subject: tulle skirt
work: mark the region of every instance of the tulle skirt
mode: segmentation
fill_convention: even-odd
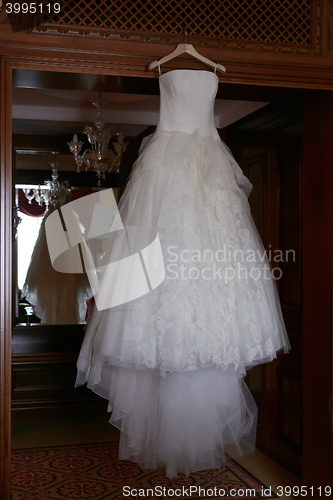
[[[121,225],[113,227],[103,264],[103,275],[96,298],[97,305],[90,319],[78,361],[77,386],[85,383],[94,391],[109,400],[112,413],[110,422],[121,429],[120,458],[136,460],[143,468],[165,466],[167,477],[224,465],[226,453],[235,456],[254,451],[256,428],[256,405],[243,380],[247,370],[256,364],[271,361],[282,348],[286,353],[290,347],[284,324],[275,283],[260,237],[252,219],[247,199],[251,186],[224,143],[215,137],[201,137],[197,134],[173,133],[158,131],[144,143],[119,207]],[[142,266],[141,276],[136,266],[129,265],[125,274],[119,263],[125,260]],[[143,279],[145,286],[138,285]]]
[[[237,456],[254,452],[256,432],[257,407],[245,383],[231,367],[225,370],[212,367],[190,372],[160,374],[159,369],[134,369],[123,363],[123,366],[105,365],[96,377],[91,375],[87,386],[96,393],[110,401],[108,410],[112,412],[110,422],[121,430],[119,459],[129,459],[136,462],[143,468],[154,469],[165,466],[167,478],[174,478],[180,473],[188,474],[199,470],[224,467],[226,455]],[[79,386],[85,381],[85,373],[79,370],[77,382]]]

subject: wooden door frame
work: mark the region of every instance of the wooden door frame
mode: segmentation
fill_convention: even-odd
[[[11,340],[12,318],[12,202],[11,126],[12,109],[12,68],[10,63],[1,57],[0,62],[0,189],[0,499],[10,499],[10,472],[11,428]]]
[[[63,72],[74,72],[113,75],[146,76],[144,69],[146,57],[138,56],[140,70],[137,66],[133,69],[131,60],[126,62],[122,58],[122,64],[117,63],[115,68],[110,63],[110,57],[105,65],[101,61],[103,56],[95,58],[96,54],[89,53],[83,60],[76,54],[69,60],[69,53],[53,52],[52,57],[48,56],[42,49],[34,48],[31,55],[24,60],[22,56],[17,55],[17,48],[5,56],[0,56],[1,83],[0,106],[0,159],[1,163],[0,194],[0,339],[0,499],[9,499],[10,491],[10,467],[11,369],[12,298],[12,278],[11,274],[12,242],[12,149],[11,145],[12,87],[12,70],[16,68]],[[310,486],[315,485],[316,481],[310,459],[316,460],[316,439],[317,429],[312,429],[312,425],[320,408],[313,408],[310,419],[305,418],[304,427],[304,436],[305,462],[303,467],[305,483]],[[304,381],[304,405],[312,401],[313,394],[307,391],[314,391],[316,387],[316,379],[320,384],[320,377],[317,372],[320,367],[320,360],[313,360],[312,364],[307,367],[307,375]],[[311,345],[309,340],[312,334],[313,322],[305,322],[304,329],[304,357],[308,362],[311,357]],[[307,304],[311,304],[311,293],[318,303],[318,289],[310,284],[305,292]],[[304,269],[310,264],[313,257],[311,248],[304,256]],[[317,86],[300,83],[299,88],[310,87],[314,89],[323,89],[321,81]],[[306,219],[303,223],[309,230],[315,222],[311,219]],[[303,196],[311,196],[311,187],[309,182],[304,185],[309,192],[303,192]],[[332,319],[326,312],[325,323],[327,327],[332,326]],[[325,391],[332,396],[332,380]],[[252,84],[250,75],[247,79],[243,77],[242,83]],[[326,89],[333,90],[333,83],[324,85]],[[120,54],[114,54],[114,60],[119,62]],[[326,216],[327,228],[330,222],[329,212]],[[295,80],[289,86],[296,88]],[[332,372],[332,355],[330,361],[330,369]],[[288,87],[288,83],[284,81],[284,86]],[[313,310],[310,315],[315,315]]]

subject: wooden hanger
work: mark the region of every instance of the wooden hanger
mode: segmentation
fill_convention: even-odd
[[[175,50],[158,61],[157,60],[153,62],[148,65],[148,71],[152,70],[161,65],[185,53],[190,55],[204,64],[214,69],[218,70],[222,72],[226,72],[226,68],[221,64],[217,64],[202,55],[194,48],[192,44],[187,44],[186,42],[187,28],[185,31],[185,36],[184,43],[178,44]]]

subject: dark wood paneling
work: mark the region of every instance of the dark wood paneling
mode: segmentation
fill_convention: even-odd
[[[213,36],[206,37],[198,36],[197,26],[188,26],[192,31],[188,39],[193,41],[204,56],[227,65],[227,74],[222,77],[227,83],[255,83],[270,86],[321,88],[329,88],[333,82],[333,75],[327,41],[331,15],[330,9],[326,8],[326,3],[315,0],[309,0],[306,10],[295,1],[291,2],[281,0],[282,15],[286,17],[294,5],[300,13],[297,21],[289,15],[290,22],[283,23],[281,36],[276,39],[280,26],[275,26],[273,32],[269,30],[258,33],[253,40],[257,26],[244,23],[245,8],[241,8],[235,22],[243,25],[241,32],[227,39],[221,39],[221,26],[217,27]],[[0,14],[0,30],[2,42],[2,54],[10,57],[14,61],[30,70],[42,68],[49,71],[52,62],[57,72],[61,72],[63,61],[68,72],[96,73],[121,76],[126,75],[155,77],[157,73],[147,73],[148,63],[165,55],[183,38],[182,29],[177,28],[173,19],[172,30],[177,29],[177,33],[163,32],[153,32],[144,15],[142,20],[133,19],[133,21],[143,23],[140,30],[124,29],[123,20],[119,29],[111,28],[110,20],[106,20],[108,27],[93,27],[94,21],[89,22],[87,26],[75,25],[61,25],[51,24],[37,27],[33,30],[23,30],[19,22],[19,31],[14,33],[4,10]],[[189,57],[184,57],[166,66],[169,68],[178,67],[203,68],[202,64]],[[270,21],[272,13],[259,6],[255,14],[248,12],[250,19],[254,14],[257,19]],[[197,17],[197,9],[186,6],[187,13],[191,19]],[[73,1],[76,16],[83,16],[80,12],[83,4],[77,5]],[[309,31],[300,32],[298,27],[304,23],[304,14]],[[206,2],[206,9],[218,9],[215,2]],[[304,36],[308,39],[309,43],[294,43]],[[157,23],[167,24],[167,20],[159,19]],[[298,25],[296,31],[291,28],[294,22]],[[306,14],[309,4],[311,4],[310,15]],[[183,21],[186,25],[189,18],[187,14]],[[49,27],[54,35],[48,34]],[[23,19],[28,20],[29,16],[25,15]],[[88,8],[87,13],[95,11]],[[248,1],[246,7],[251,10]]]
[[[333,227],[332,223],[333,205],[332,189],[333,183],[332,152],[333,122],[333,93],[329,99],[319,100],[305,104],[304,111],[303,176],[302,182],[303,196],[303,305],[304,325],[303,329],[304,359],[304,396],[304,475],[306,484],[318,486],[333,485],[333,434],[333,420],[332,405],[333,383],[332,371],[333,303]]]
[[[12,355],[12,419],[25,419],[51,417],[62,415],[83,415],[101,413],[106,413],[108,403],[84,386],[75,388],[77,351],[72,353],[38,354]]]
[[[70,352],[68,353],[78,352],[82,343],[85,325],[47,325],[40,324],[33,326],[23,326],[17,325],[13,328],[12,335],[12,354],[28,354],[63,353]]]
[[[278,367],[277,372],[278,402],[278,439],[283,443],[301,455],[302,452],[302,386],[301,377],[286,371]]]
[[[157,79],[133,77],[129,76],[102,75],[96,74],[72,73],[67,73],[52,71],[39,71],[27,69],[13,69],[13,86],[17,88],[48,89],[56,89],[103,92],[122,93],[132,93],[144,95],[159,95],[159,84]]]
[[[10,402],[11,396],[10,392],[11,376],[10,366],[11,362],[10,343],[12,320],[12,270],[11,266],[12,236],[12,182],[11,159],[11,146],[10,142],[11,132],[11,71],[4,58],[0,56],[0,175],[0,498],[9,498],[10,492],[10,435],[11,431],[10,420]]]
[[[266,186],[267,164],[267,154],[259,154],[261,155],[249,156],[245,161],[245,170],[247,175],[254,187],[253,188],[249,199],[252,215],[260,235],[263,240],[265,236],[265,204]]]
[[[159,95],[159,82],[157,78],[151,78],[151,73],[137,77],[116,75],[56,72],[27,69],[13,69],[13,87],[35,89],[54,89],[122,93],[149,95]],[[263,133],[272,132],[272,127],[276,132],[276,128],[284,129],[286,124],[290,125],[292,119],[296,124],[299,120],[299,114],[302,110],[302,101],[311,98],[311,90],[304,88],[298,88],[278,86],[247,85],[239,83],[235,85],[223,78],[223,84],[218,87],[217,99],[243,100],[273,103],[278,103],[276,110],[276,119],[273,121],[271,106],[267,106],[267,117],[263,109],[259,110],[257,117]],[[322,94],[323,98],[328,95],[330,91],[320,90],[316,92]],[[59,140],[58,146],[61,150],[65,143]],[[256,113],[251,113],[251,119],[256,120]],[[295,109],[295,102],[299,102],[299,109]],[[247,128],[250,134],[254,124]],[[241,119],[236,126],[240,131]]]
[[[302,270],[301,247],[301,174],[302,152],[301,143],[297,142],[285,149],[278,151],[277,155],[279,176],[280,211],[280,249],[282,253],[282,261],[276,264],[280,267],[282,274],[279,285],[279,289],[280,297],[283,308],[293,309],[300,312],[302,308]]]
[[[258,405],[259,414],[256,446],[301,478],[302,472],[301,444],[302,440],[302,332],[301,295],[296,295],[298,308],[289,306],[290,299],[288,294],[301,291],[301,175],[301,168],[302,110],[297,102],[286,111],[285,106],[270,105],[259,110],[228,128],[227,138],[237,158],[254,187],[249,199],[252,215],[261,236],[274,270],[274,276],[278,278],[278,271],[282,264],[278,261],[287,249],[296,248],[297,264],[290,262],[281,270],[287,274],[276,282],[282,297],[287,297],[288,308],[283,308],[285,322],[292,346],[291,354],[281,355],[272,362],[250,371],[248,375],[248,383]],[[294,397],[293,404],[289,400]]]
[[[150,40],[152,38],[161,39],[165,42],[183,43],[183,33],[186,26],[186,40],[204,45],[211,44],[222,47],[232,44],[243,50],[249,44],[259,44],[260,50],[268,49],[267,45],[273,44],[288,51],[297,48],[297,52],[310,52],[318,41],[312,35],[319,36],[321,27],[312,16],[314,10],[319,15],[319,5],[309,0],[303,0],[302,4],[294,0],[275,0],[270,3],[269,9],[258,8],[254,9],[251,1],[235,0],[231,3],[218,0],[199,4],[193,0],[181,0],[177,2],[166,0],[158,3],[148,0],[143,3],[124,2],[116,0],[111,5],[103,0],[93,10],[90,0],[81,0],[80,7],[84,14],[78,9],[75,0],[67,0],[58,13],[48,9],[36,19],[41,31],[48,29],[64,33],[77,33],[84,32],[85,36],[103,34],[108,37],[113,36]]]
[[[51,417],[57,415],[82,415],[93,414],[101,411],[105,412],[107,406],[105,400],[97,396],[84,386],[75,388],[76,370],[76,362],[84,335],[84,325],[41,325],[25,326],[18,325],[14,327],[12,335],[12,418],[36,418]]]

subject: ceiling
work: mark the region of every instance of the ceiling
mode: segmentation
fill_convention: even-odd
[[[89,89],[70,88],[69,83],[74,86],[75,80],[67,82],[67,88],[60,88],[61,79],[55,83],[50,76],[46,83],[45,88],[39,88],[27,85],[13,87],[12,113],[13,118],[12,127],[15,139],[14,144],[16,152],[14,158],[17,171],[23,171],[50,170],[50,163],[53,158],[50,151],[57,151],[57,162],[59,171],[75,171],[76,167],[73,155],[69,151],[66,144],[74,133],[78,134],[80,140],[84,140],[83,130],[86,124],[93,124],[95,120],[95,109],[91,101],[99,95],[97,91]],[[102,97],[108,101],[103,113],[103,120],[105,124],[112,127],[115,133],[123,132],[126,137],[135,137],[142,134],[148,133],[147,129],[157,125],[159,116],[159,101],[158,88],[155,81],[139,86],[143,82],[130,81],[127,88],[125,84],[127,80],[121,84],[126,88],[113,83],[112,92],[103,92]],[[224,128],[259,109],[265,106],[268,102],[257,101],[255,97],[247,100],[221,99],[218,94],[215,104],[215,124],[217,128]]]
[[[95,109],[90,100],[97,97],[97,92],[74,90],[52,89],[13,88],[13,133],[53,135],[82,133],[85,125],[94,122]],[[159,114],[159,96],[130,93],[108,92],[103,92],[102,97],[109,101],[103,113],[103,119],[106,124],[111,124],[115,132],[122,132],[127,136],[136,136],[144,131],[147,127],[157,125]],[[216,99],[215,108],[215,124],[217,128],[223,128],[250,114],[269,103],[266,102]]]

